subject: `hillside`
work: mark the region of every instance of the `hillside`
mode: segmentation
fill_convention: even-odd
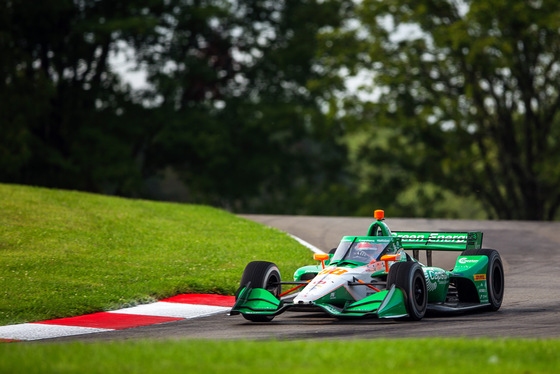
[[[78,192],[0,184],[0,312],[0,325],[71,316],[149,302],[182,293],[197,292],[232,294],[236,291],[245,264],[255,259],[273,261],[279,265],[285,279],[289,279],[297,267],[311,261],[308,250],[283,233],[211,207],[126,199]]]

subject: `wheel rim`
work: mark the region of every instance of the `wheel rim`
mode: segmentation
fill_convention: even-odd
[[[278,287],[279,279],[274,275],[276,274],[272,274],[267,280],[266,284],[265,289],[271,293],[275,296],[278,297],[279,293],[279,285]]]
[[[416,305],[420,311],[423,309],[425,302],[425,293],[423,280],[423,276],[416,274],[415,278],[414,276],[413,293],[414,301]]]

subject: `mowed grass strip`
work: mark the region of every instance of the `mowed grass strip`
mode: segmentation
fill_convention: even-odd
[[[258,373],[266,372],[280,373],[363,373],[368,372],[397,374],[426,373],[434,374],[441,373],[506,373],[510,374],[543,373],[557,373],[560,369],[560,342],[556,340],[520,340],[464,339],[381,339],[375,340],[341,341],[138,341],[99,343],[40,344],[0,343],[0,373],[78,373],[82,374],[107,373]]]
[[[241,218],[221,210],[203,206],[134,200],[83,193],[13,185],[0,184],[0,325],[67,317],[150,302],[183,293],[199,292],[232,295],[236,290],[245,265],[251,260],[265,260],[277,263],[284,277],[289,280],[297,267],[313,262],[309,250],[279,231]]]

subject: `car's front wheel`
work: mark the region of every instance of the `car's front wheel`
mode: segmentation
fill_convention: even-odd
[[[240,291],[250,283],[250,288],[261,288],[268,291],[278,298],[281,292],[281,277],[279,269],[274,263],[263,261],[254,261],[247,264],[247,265],[242,275],[239,289],[237,293],[236,298]],[[267,322],[272,320],[275,316],[265,315],[259,315],[243,314],[243,317],[248,320],[255,322]]]
[[[391,267],[387,279],[387,288],[389,289],[393,284],[402,290],[405,296],[405,306],[410,320],[421,320],[424,316],[426,312],[428,299],[426,281],[421,265],[416,262],[408,261],[406,262],[396,262]]]

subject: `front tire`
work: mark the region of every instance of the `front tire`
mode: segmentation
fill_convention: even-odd
[[[387,279],[387,288],[389,289],[393,284],[402,290],[405,296],[405,306],[410,320],[420,321],[425,315],[427,308],[428,296],[425,276],[421,266],[416,262],[396,262],[391,267]]]
[[[250,283],[250,288],[261,288],[268,291],[278,298],[281,292],[281,277],[279,269],[274,263],[263,261],[254,261],[247,264],[247,265],[242,275],[239,289],[236,295],[236,299],[242,289]],[[274,316],[266,315],[254,315],[242,314],[245,319],[255,322],[268,322],[273,320]]]

